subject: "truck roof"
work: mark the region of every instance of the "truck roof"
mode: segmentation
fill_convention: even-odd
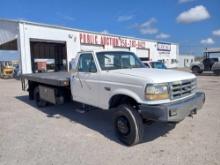
[[[220,53],[220,48],[209,48],[205,50],[204,53]]]

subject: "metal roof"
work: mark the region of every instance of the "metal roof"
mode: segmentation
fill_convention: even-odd
[[[220,53],[220,48],[208,48],[203,52],[206,53]]]
[[[23,20],[7,19],[1,19],[0,17],[0,21],[2,21],[18,23],[28,24],[38,26],[42,26],[52,28],[67,30],[80,32],[91,33],[99,35],[104,35],[108,36],[117,37],[127,38],[131,39],[144,41],[155,42],[167,43],[176,45],[180,45],[178,43],[170,42],[155,40],[146,39],[133,37],[129,36],[126,36],[114,34],[107,33],[109,34],[104,34],[100,32],[96,32],[92,31],[79,29],[75,28],[71,28],[57,25],[46,24],[44,23],[40,23],[29,21]]]

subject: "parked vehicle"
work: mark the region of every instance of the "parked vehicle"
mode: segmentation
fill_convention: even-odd
[[[195,114],[198,110],[202,108],[205,98],[205,92],[197,91],[196,78],[193,74],[179,71],[154,69],[148,69],[134,53],[125,51],[86,51],[78,54],[71,64],[71,72],[38,73],[22,75],[22,84],[23,90],[28,90],[30,100],[35,99],[38,106],[43,107],[49,103],[56,104],[62,104],[67,99],[71,98],[75,101],[105,110],[114,110],[114,115],[113,124],[116,134],[120,140],[127,145],[133,145],[142,141],[144,131],[144,121],[149,121],[174,122],[174,123],[182,121],[187,116]]]
[[[13,77],[19,79],[21,75],[21,70],[20,72],[19,65],[17,64],[13,67],[15,68],[14,71]]]
[[[12,78],[13,76],[14,71],[14,67],[12,65],[9,61],[3,61],[5,62],[1,62],[0,65],[0,77],[5,79],[6,78]]]
[[[143,63],[147,66],[146,67],[150,68],[161,69],[167,69],[167,68],[164,63],[163,63],[159,61],[147,61]]]
[[[193,73],[197,75],[203,73],[205,71],[212,71],[214,74],[219,75],[220,75],[220,59],[219,61],[220,55],[220,49],[207,49],[204,53],[204,59],[200,62],[195,62],[191,64],[191,69]]]

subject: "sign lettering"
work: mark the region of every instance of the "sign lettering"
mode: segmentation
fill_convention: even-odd
[[[158,42],[157,45],[157,50],[160,51],[171,51],[171,44],[170,43],[166,43]]]
[[[99,35],[87,33],[80,33],[80,43],[83,44],[95,45],[110,46],[115,47],[130,48],[132,47],[141,49],[145,49],[146,47],[145,41],[130,39],[121,37],[117,37],[105,35]]]

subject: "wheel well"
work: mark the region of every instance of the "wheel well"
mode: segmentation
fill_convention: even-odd
[[[34,82],[29,80],[28,83],[28,89],[27,89],[29,93],[29,99],[32,100],[34,99],[34,90],[38,85],[38,84]]]
[[[122,104],[128,104],[132,106],[137,106],[138,104],[136,100],[129,96],[125,95],[118,94],[120,95],[116,95],[111,98],[109,102],[109,109],[114,108]]]
[[[39,84],[35,82],[29,80],[28,83],[28,91],[33,90],[35,90],[33,89],[39,85]]]
[[[196,65],[192,67],[192,69],[195,68],[199,68],[199,69],[201,68],[197,65]]]

